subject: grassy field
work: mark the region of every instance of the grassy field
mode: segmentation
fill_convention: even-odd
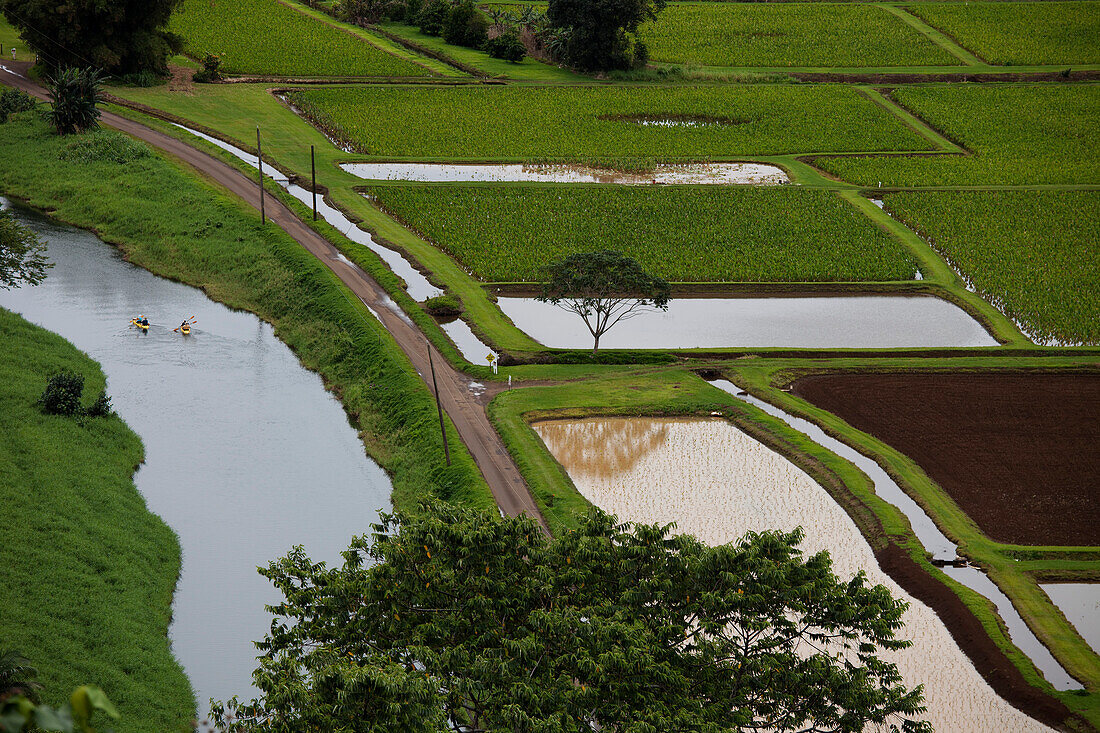
[[[931,241],[933,246],[957,266],[978,291],[1041,338],[1076,343],[1100,344],[1100,217],[1100,191],[1014,191],[984,192],[904,192],[887,195],[884,199],[889,209]]]
[[[753,85],[745,86],[674,87],[602,86],[572,87],[469,87],[447,88],[372,87],[304,89],[292,93],[293,101],[321,126],[368,155],[396,158],[552,160],[691,159],[822,151],[924,150],[929,144],[892,115],[851,88],[826,85],[785,86]]]
[[[383,209],[451,254],[477,277],[486,281],[538,281],[540,267],[571,253],[605,248],[619,250],[639,260],[647,269],[670,281],[786,281],[909,280],[917,268],[908,251],[831,192],[788,188],[723,187],[523,186],[412,186],[380,185],[363,189]]]
[[[1100,62],[1100,3],[1080,1],[950,3],[922,3],[906,6],[907,10],[949,35],[968,49],[991,63],[1000,65],[1081,64],[1095,64]]]
[[[200,59],[207,53],[224,53],[223,67],[228,73],[302,77],[350,76],[359,77],[422,77],[432,75],[428,69],[405,58],[400,58],[355,35],[316,18],[310,17],[278,0],[186,0],[173,16],[169,28],[185,37],[187,54]]]
[[[84,403],[88,405],[106,382],[98,365],[65,340],[0,307],[0,435],[0,501],[4,507],[0,519],[0,649],[17,649],[39,669],[47,701],[60,705],[77,685],[96,684],[104,689],[124,717],[116,727],[120,732],[183,731],[196,712],[190,684],[170,650],[167,634],[172,595],[180,568],[180,550],[174,533],[147,508],[131,477],[144,456],[141,442],[119,417],[77,419],[43,414],[36,403],[49,374],[64,368],[86,376]]]
[[[1100,144],[1094,130],[1100,129],[1100,84],[1052,84],[986,85],[954,84],[894,88],[893,98],[974,154],[961,156],[901,157],[844,157],[817,159],[818,167],[861,185],[874,186],[880,181],[889,186],[986,185],[1025,184],[1100,184]]]

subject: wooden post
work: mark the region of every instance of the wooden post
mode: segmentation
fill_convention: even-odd
[[[317,191],[316,184],[315,163],[314,146],[311,144],[311,168],[312,190],[313,214],[313,220],[317,221]]]
[[[437,407],[446,459],[446,463],[449,467],[451,463],[448,442],[443,415],[434,366],[434,362],[432,356],[431,344],[426,341],[433,383],[433,387],[437,403]]]
[[[263,178],[262,161],[262,153],[260,135],[260,129],[257,125],[257,140],[258,162],[258,181],[260,196],[260,204],[262,224],[266,224]]]

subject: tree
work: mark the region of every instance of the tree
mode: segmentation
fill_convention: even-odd
[[[164,30],[172,13],[178,8],[183,0],[144,0],[138,3],[127,0],[67,0],[63,4],[52,0],[0,0],[0,10],[10,23],[18,29],[26,43],[51,71],[70,66],[93,66],[118,74],[132,73],[147,70],[159,73],[167,72],[167,58],[182,49],[182,38]]]
[[[383,514],[371,541],[354,539],[339,568],[313,563],[300,547],[262,570],[286,599],[268,609],[276,615],[253,678],[264,696],[247,704],[214,704],[214,719],[225,733],[337,730],[353,733],[382,730],[547,733],[674,731],[862,731],[867,723],[884,723],[906,731],[930,730],[909,717],[923,712],[921,688],[906,690],[894,666],[876,657],[880,649],[901,649],[910,643],[895,638],[905,606],[881,586],[868,587],[862,573],[843,583],[833,573],[827,552],[804,559],[797,548],[802,532],[748,534],[738,543],[710,548],[692,537],[671,535],[671,526],[630,525],[594,509],[575,530],[546,541],[533,520],[441,505],[422,506],[416,514]]]
[[[51,104],[49,115],[51,121],[58,133],[63,135],[81,132],[98,126],[100,111],[97,105],[102,99],[102,76],[98,71],[90,69],[77,69],[72,67],[59,70],[48,82]]]
[[[667,310],[671,289],[667,282],[645,272],[635,260],[620,253],[606,250],[571,255],[544,268],[545,283],[537,300],[547,302],[580,316],[594,338],[593,354],[597,353],[601,336],[620,321],[633,317],[653,308]]]
[[[641,23],[654,20],[666,4],[666,0],[550,0],[547,15],[550,27],[564,30],[566,35],[562,50],[563,61],[584,71],[602,71],[640,67],[648,61],[648,52],[644,44],[637,40],[636,33]]]
[[[46,246],[33,231],[19,223],[10,212],[0,210],[0,289],[10,289],[24,283],[32,286],[38,284],[45,278],[47,269],[54,266],[45,259]]]

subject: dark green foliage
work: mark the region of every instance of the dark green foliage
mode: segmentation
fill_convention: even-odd
[[[86,411],[87,415],[93,417],[106,417],[112,414],[113,409],[111,399],[107,394],[106,390],[103,390],[92,405]]]
[[[452,5],[446,0],[430,0],[423,7],[416,17],[417,24],[421,32],[428,35],[437,36],[442,34],[448,20]]]
[[[565,62],[583,71],[602,71],[643,67],[648,59],[647,48],[635,37],[639,27],[643,22],[656,20],[658,12],[666,6],[665,0],[549,0],[547,17],[550,27],[564,30],[562,57]]]
[[[6,650],[0,653],[0,701],[16,695],[22,696],[32,701],[36,701],[42,686],[37,680],[38,670],[31,665],[30,661],[14,650]]]
[[[162,80],[153,72],[147,69],[138,72],[134,72],[121,75],[118,79],[119,83],[125,86],[145,88],[156,86]]]
[[[515,32],[510,30],[491,39],[486,43],[485,50],[493,57],[516,63],[522,61],[526,54],[526,48]]]
[[[8,115],[34,109],[37,103],[36,99],[25,91],[10,88],[0,91],[0,124],[7,121]]]
[[[339,0],[335,7],[338,17],[345,21],[356,25],[365,26],[379,22],[391,16],[399,8],[403,9],[403,5],[397,0]]]
[[[164,30],[172,13],[182,0],[67,0],[63,5],[53,0],[0,0],[0,9],[9,22],[22,32],[22,36],[47,67],[55,73],[63,67],[93,66],[119,74],[147,70],[162,73],[167,71],[167,58],[181,49],[181,38]]]
[[[202,68],[193,75],[193,81],[200,83],[210,83],[222,80],[221,68],[223,61],[223,55],[207,52],[202,59]]]
[[[84,382],[83,375],[66,371],[62,371],[50,377],[43,393],[39,400],[40,407],[48,414],[71,416],[82,413],[80,401],[83,392]]]
[[[92,725],[94,717],[97,725],[104,716],[113,719],[119,719],[119,714],[105,693],[97,687],[85,685],[74,690],[68,701],[56,708],[40,704],[26,697],[18,696],[6,700],[0,695],[0,733],[22,733],[32,731],[47,733],[94,733],[98,730],[110,733],[110,729],[97,728]],[[103,716],[97,716],[96,712],[102,712]]]
[[[923,712],[921,689],[906,690],[895,667],[876,655],[910,645],[896,637],[905,607],[882,586],[869,587],[862,573],[846,581],[835,576],[827,552],[804,558],[798,548],[802,533],[750,533],[738,542],[712,548],[687,535],[672,536],[670,526],[631,525],[594,509],[576,530],[547,541],[529,518],[502,519],[491,513],[438,505],[410,514],[383,515],[371,541],[358,537],[345,554],[344,566],[330,569],[311,562],[301,547],[261,571],[283,594],[255,678],[265,698],[237,710],[239,720],[225,723],[228,733],[305,730],[376,731],[519,731],[537,733],[769,730],[859,730],[882,722],[921,732],[929,726],[906,719]]]
[[[51,102],[50,119],[58,133],[63,135],[82,132],[97,126],[100,113],[97,105],[102,99],[102,76],[98,70],[69,67],[59,70],[48,82]]]
[[[464,310],[460,300],[456,296],[447,294],[429,298],[422,303],[424,310],[433,316],[446,317],[452,317],[461,315]]]
[[[130,163],[150,155],[149,148],[125,135],[114,131],[104,130],[95,130],[80,136],[67,144],[57,155],[60,160],[74,162],[107,162],[119,164]]]
[[[46,246],[33,231],[19,223],[11,214],[5,211],[0,211],[0,288],[5,290],[25,284],[34,286],[45,278],[47,269],[54,266],[45,259]]]
[[[453,6],[448,13],[442,34],[445,41],[450,44],[472,48],[481,48],[487,41],[488,20],[479,12],[469,0],[465,0]]]
[[[546,266],[542,274],[546,279],[538,299],[579,315],[594,338],[593,354],[597,353],[601,336],[618,322],[651,308],[666,310],[672,290],[667,282],[646,272],[635,260],[618,252],[607,250],[574,254]]]

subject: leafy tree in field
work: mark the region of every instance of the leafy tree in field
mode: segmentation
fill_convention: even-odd
[[[90,69],[77,69],[72,67],[59,70],[48,82],[51,102],[50,119],[58,133],[63,135],[81,132],[97,127],[100,114],[97,104],[102,100],[102,76],[98,71]]]
[[[666,0],[550,0],[547,12],[549,26],[566,31],[563,41],[558,47],[564,62],[585,71],[602,71],[643,67],[648,59],[648,50],[636,37],[637,30],[642,23],[656,19],[658,12],[666,6]]]
[[[183,0],[70,0],[60,3],[55,0],[0,0],[0,10],[9,22],[19,30],[27,45],[37,53],[41,62],[54,71],[67,66],[93,66],[119,74],[148,70],[160,73],[166,71],[168,57],[182,48],[182,39],[164,29],[173,12]]]
[[[594,338],[593,354],[597,353],[601,336],[617,323],[653,308],[667,310],[671,290],[667,282],[644,271],[634,259],[615,251],[602,251],[571,255],[544,268],[546,281],[537,300],[548,302],[580,316]]]
[[[877,658],[879,651],[909,646],[895,637],[905,607],[882,586],[868,587],[862,573],[845,582],[834,576],[827,552],[803,559],[798,547],[802,532],[748,534],[738,543],[713,548],[661,526],[630,525],[595,510],[573,531],[548,541],[530,518],[502,519],[488,512],[439,505],[422,507],[416,514],[383,515],[371,542],[358,537],[345,553],[341,568],[312,563],[300,547],[262,571],[286,598],[268,609],[276,615],[254,678],[264,697],[247,704],[215,704],[214,718],[226,733],[337,730],[349,733],[384,730],[549,733],[695,731],[862,731],[867,724],[882,723],[904,731],[928,731],[928,725],[910,719],[923,711],[921,688],[905,689],[894,665]]]
[[[46,246],[33,231],[22,225],[8,211],[0,211],[0,289],[10,289],[22,284],[35,285],[41,282],[46,276],[46,270],[54,266],[45,259]]]

